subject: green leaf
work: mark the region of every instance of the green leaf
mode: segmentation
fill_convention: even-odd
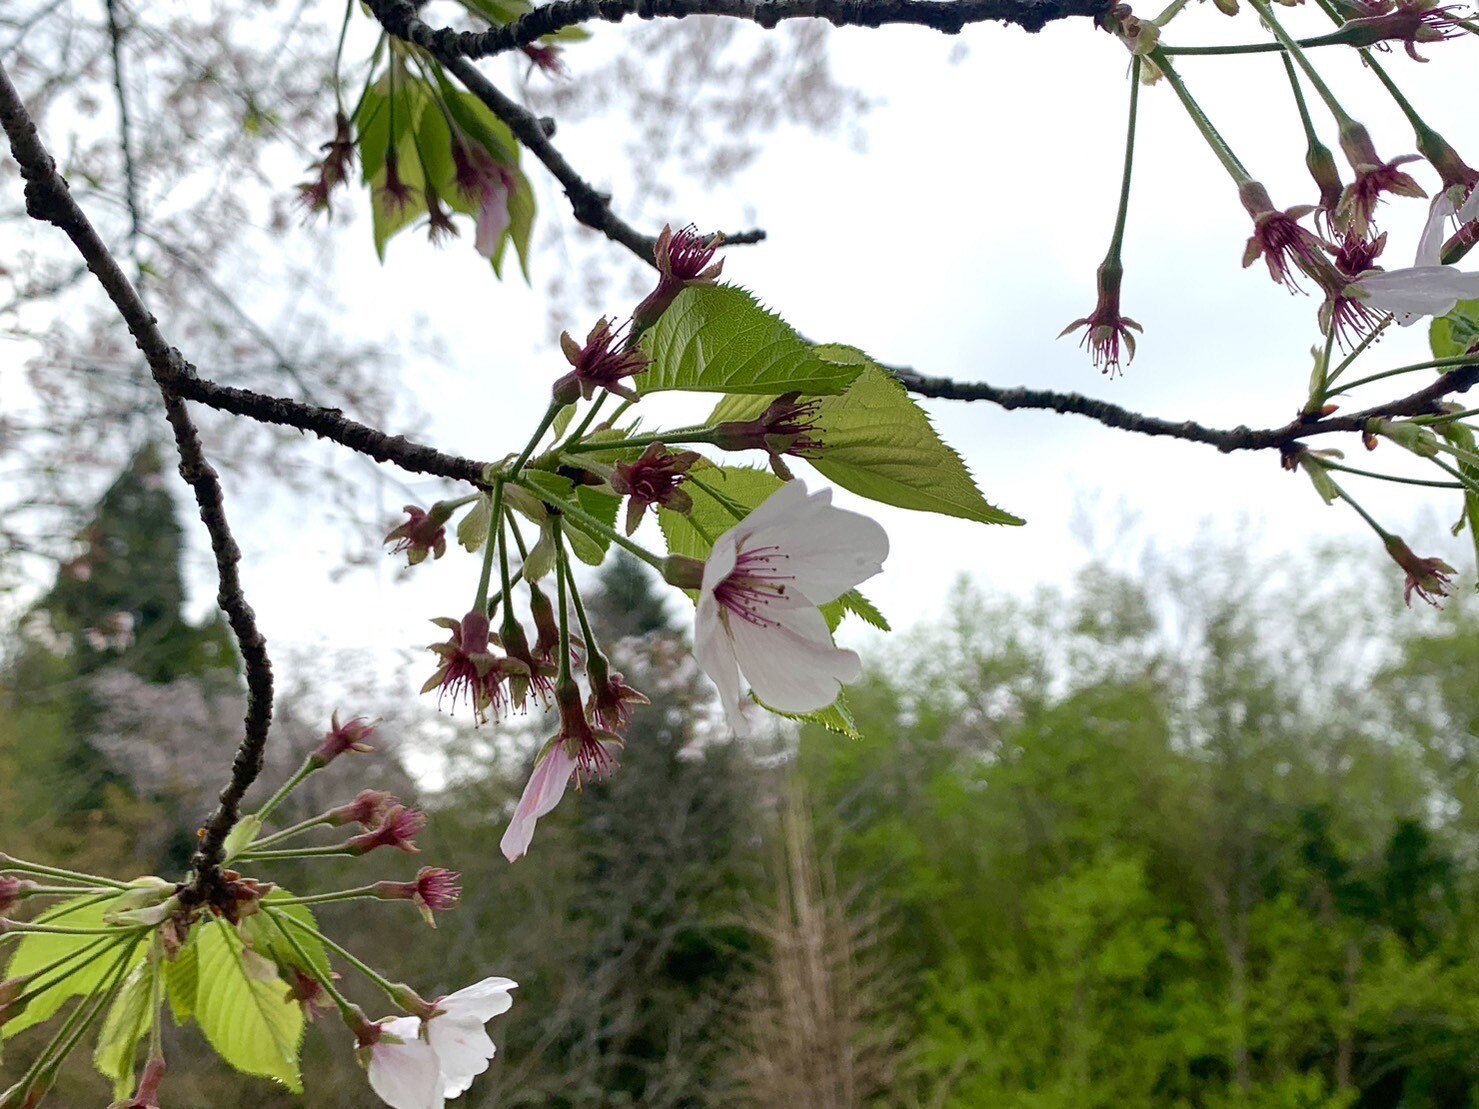
[[[224,842],[224,861],[228,862],[252,844],[260,833],[262,828],[262,822],[257,816],[249,814],[238,821],[229,832]]]
[[[692,512],[686,515],[663,507],[658,508],[658,520],[670,553],[702,560],[708,558],[714,540],[738,523],[738,518],[723,502],[728,501],[747,514],[779,488],[783,481],[767,470],[745,467],[721,467],[700,463],[689,471],[690,479],[683,486],[692,499]]]
[[[1467,524],[1476,555],[1476,564],[1479,564],[1479,494],[1468,488],[1464,489],[1464,509],[1453,529],[1455,535]],[[1472,430],[1457,421],[1446,421],[1434,425],[1434,430],[1453,446],[1472,454],[1479,454],[1479,445]],[[1479,486],[1479,466],[1460,456],[1456,461],[1458,468],[1468,481]],[[1476,590],[1479,590],[1479,580],[1476,580]]]
[[[569,541],[571,551],[580,561],[593,566],[600,566],[610,545],[610,537],[574,518],[567,516],[565,533]],[[582,509],[608,527],[614,529],[621,502],[620,498],[588,486],[581,486],[575,489],[576,500]]]
[[[1479,300],[1460,301],[1448,315],[1434,319],[1430,325],[1430,345],[1435,358],[1457,357],[1466,353],[1479,341]]]
[[[806,396],[838,394],[858,375],[859,368],[824,361],[784,321],[758,304],[748,291],[734,286],[699,287],[685,288],[658,321],[641,340],[653,362],[648,371],[632,379],[641,393],[676,389],[774,395],[796,390]]]
[[[817,724],[831,731],[845,736],[851,739],[860,739],[861,736],[846,700],[846,691],[841,691],[836,701],[826,708],[809,713],[801,714],[786,713],[772,708],[755,697],[756,703],[775,715],[800,722]]]
[[[152,1005],[155,975],[154,967],[142,963],[133,969],[122,985],[107,1013],[94,1054],[94,1063],[99,1072],[113,1081],[115,1099],[125,1098],[133,1091],[137,1043],[149,1030],[157,1012]]]
[[[869,499],[908,509],[928,511],[985,523],[1021,525],[1023,520],[987,503],[958,454],[938,437],[925,411],[909,396],[901,383],[881,368],[870,363],[842,395],[818,400],[816,437],[823,444],[819,455],[807,460],[829,480]],[[709,422],[750,419],[761,413],[772,398],[728,397],[715,408]]]
[[[207,1039],[222,1059],[240,1072],[275,1079],[297,1094],[303,1091],[298,1059],[305,1020],[289,989],[262,958],[246,950],[233,927],[221,919],[201,925],[198,944],[199,978],[195,1017]]]
[[[882,631],[892,631],[889,623],[873,603],[855,588],[842,595],[838,600],[845,612],[855,615],[871,626]]]
[[[293,938],[302,949],[301,955],[281,929],[292,925],[281,925],[265,912],[246,917],[242,924],[251,949],[282,967],[292,967],[312,977],[323,977],[332,973],[326,947],[317,937],[300,929],[293,929]],[[317,921],[307,905],[283,905],[281,901],[294,895],[280,887],[263,898],[264,904],[314,930],[318,930]]]
[[[459,544],[470,553],[475,553],[480,550],[486,540],[491,516],[491,502],[488,494],[482,494],[458,524],[456,533]]]
[[[558,411],[551,425],[551,434],[553,439],[557,441],[562,437],[572,421],[577,408],[576,404],[567,404]]]
[[[0,1027],[0,1040],[7,1039],[26,1029],[43,1023],[58,1011],[69,998],[90,994],[100,987],[121,950],[115,944],[96,948],[91,958],[67,972],[48,989],[31,999],[24,1010]],[[7,977],[19,977],[42,969],[69,955],[80,955],[106,936],[30,933],[20,939],[7,967]],[[90,896],[63,902],[35,918],[35,923],[50,923],[73,928],[100,928],[104,926],[103,917],[120,899],[109,897],[96,900]],[[131,968],[144,958],[148,945],[137,944],[126,965]],[[119,929],[120,938],[138,933],[138,929]]]
[[[166,993],[176,1024],[181,1026],[188,1022],[194,1014],[198,985],[198,953],[197,940],[199,933],[198,928],[191,931],[185,944],[173,959],[166,959],[161,963]]]
[[[533,9],[528,0],[460,0],[469,11],[481,16],[494,25],[501,25],[514,22]]]

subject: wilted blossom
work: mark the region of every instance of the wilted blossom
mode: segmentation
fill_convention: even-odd
[[[1142,327],[1135,321],[1120,314],[1120,289],[1123,271],[1119,262],[1106,261],[1098,268],[1097,275],[1099,298],[1092,316],[1075,320],[1060,332],[1059,339],[1080,327],[1087,328],[1080,345],[1089,347],[1093,364],[1112,376],[1120,368],[1120,344],[1123,340],[1128,353],[1126,363],[1134,358],[1136,342],[1130,331],[1142,332]]]
[[[836,700],[842,684],[858,680],[862,666],[856,652],[836,647],[818,606],[832,601],[880,571],[888,552],[888,538],[882,527],[870,518],[832,506],[830,489],[810,495],[800,481],[787,482],[732,529],[719,536],[702,571],[694,640],[694,655],[716,685],[730,726],[741,736],[750,730],[739,708],[741,672],[765,705],[788,714],[822,710]]]
[[[379,823],[386,811],[398,804],[395,797],[387,791],[368,789],[361,791],[353,801],[330,810],[324,817],[324,823],[336,827],[352,823],[357,823],[367,828]]]
[[[475,248],[479,254],[491,259],[496,252],[503,233],[510,226],[509,199],[517,183],[512,172],[482,146],[465,140],[459,136],[453,140],[451,150],[457,187],[467,200],[477,205]]]
[[[817,434],[820,399],[800,400],[800,392],[791,392],[776,398],[755,420],[724,422],[714,427],[711,433],[713,443],[722,449],[732,451],[755,449],[765,450],[773,457],[785,454],[811,458],[821,452],[823,445]]]
[[[409,900],[415,903],[427,924],[435,928],[434,913],[449,910],[457,904],[462,892],[458,873],[442,868],[423,867],[418,872],[414,880],[407,882],[381,881],[374,884],[374,896],[386,900]]]
[[[318,173],[314,181],[298,186],[300,203],[308,215],[330,209],[332,191],[346,181],[353,162],[355,147],[348,118],[341,111],[335,115],[335,136],[320,148],[325,154],[317,165]]]
[[[427,182],[424,189],[424,197],[428,212],[428,240],[435,245],[458,236],[459,232],[451,217],[451,213],[444,204],[439,193],[431,183]]]
[[[1399,0],[1391,10],[1383,13],[1352,19],[1343,24],[1339,33],[1342,42],[1359,47],[1382,45],[1390,41],[1403,41],[1408,55],[1418,62],[1427,61],[1416,53],[1416,43],[1431,43],[1457,37],[1465,33],[1459,23],[1464,17],[1462,8],[1456,5],[1439,6],[1428,0]]]
[[[1407,574],[1404,593],[1405,602],[1410,608],[1412,595],[1415,591],[1420,598],[1436,607],[1441,607],[1437,599],[1450,595],[1451,575],[1455,573],[1454,568],[1439,558],[1418,558],[1402,539],[1389,534],[1385,539],[1385,546],[1390,556]]]
[[[134,1094],[130,1099],[112,1102],[107,1109],[160,1109],[158,1098],[158,1088],[165,1074],[166,1066],[164,1058],[154,1057],[148,1060],[142,1072]]]
[[[560,47],[553,43],[537,42],[523,45],[520,50],[536,67],[550,76],[563,77],[568,72],[560,55]]]
[[[610,484],[615,492],[628,498],[625,526],[628,536],[635,532],[647,508],[652,505],[660,505],[681,513],[687,513],[692,507],[691,496],[680,487],[688,470],[702,457],[694,451],[671,452],[662,443],[652,443],[635,462],[617,462],[610,478]]]
[[[608,730],[592,727],[585,714],[578,688],[572,681],[556,687],[556,699],[561,719],[560,731],[546,745],[516,806],[500,844],[502,852],[511,863],[527,853],[538,820],[555,808],[573,779],[578,787],[584,779],[604,779],[618,767],[615,751],[621,746],[620,738]]]
[[[1440,193],[1433,201],[1427,223],[1420,239],[1414,265],[1408,268],[1368,274],[1351,286],[1346,295],[1361,298],[1369,308],[1388,313],[1402,326],[1408,326],[1423,317],[1446,315],[1462,300],[1479,298],[1479,272],[1467,272],[1440,263],[1448,218],[1455,214],[1453,204],[1447,193]],[[1461,219],[1479,217],[1479,202],[1472,195],[1459,214]]]
[[[333,1008],[335,1003],[319,980],[292,966],[283,967],[288,976],[289,999],[298,1002],[305,1019],[310,1022],[314,1021],[318,1012]],[[333,978],[339,977],[331,972]]]
[[[1363,297],[1352,292],[1352,285],[1365,275],[1376,271],[1375,259],[1383,252],[1388,234],[1383,232],[1373,238],[1363,238],[1349,234],[1342,237],[1333,257],[1333,262],[1340,279],[1337,284],[1327,289],[1327,298],[1320,308],[1319,315],[1322,331],[1328,334],[1332,328],[1343,349],[1350,350],[1379,324],[1381,314],[1372,308]]]
[[[654,263],[660,274],[657,287],[633,311],[634,324],[642,330],[654,324],[681,291],[688,286],[714,285],[722,271],[724,260],[714,261],[715,254],[724,241],[723,234],[716,234],[706,239],[700,236],[692,224],[676,232],[666,225],[654,245]]]
[[[397,149],[392,145],[386,151],[384,167],[384,180],[377,191],[379,197],[389,211],[397,212],[405,208],[410,201],[416,190],[401,178],[399,170],[399,161]]]
[[[635,401],[640,395],[623,381],[647,369],[650,360],[644,351],[629,342],[626,324],[615,328],[606,317],[601,317],[589,332],[584,345],[578,344],[567,330],[560,335],[562,351],[573,369],[554,383],[553,392],[555,398],[565,403],[573,403],[579,396],[589,401],[597,389],[604,389],[625,399]]]
[[[326,733],[320,745],[309,755],[309,762],[320,768],[326,766],[344,753],[371,753],[374,749],[367,741],[374,736],[376,728],[374,723],[358,716],[341,724],[336,710],[331,717],[331,730]]]
[[[1355,173],[1355,180],[1347,186],[1337,210],[1337,219],[1349,233],[1362,237],[1367,236],[1375,208],[1384,193],[1412,197],[1426,197],[1426,193],[1411,176],[1396,168],[1407,162],[1418,160],[1418,155],[1406,155],[1385,163],[1377,153],[1365,127],[1357,123],[1351,123],[1341,128],[1340,139],[1342,147]]]
[[[529,668],[525,663],[508,657],[494,655],[491,650],[489,621],[486,614],[473,609],[459,621],[439,617],[432,622],[451,630],[450,641],[429,647],[442,659],[439,666],[420,692],[439,691],[439,703],[442,696],[449,696],[454,709],[459,699],[465,698],[473,710],[475,722],[486,722],[490,710],[500,711],[510,703],[506,681],[518,678],[529,679]]]
[[[1254,231],[1246,246],[1243,263],[1245,269],[1262,256],[1273,280],[1293,292],[1301,291],[1294,271],[1304,272],[1325,284],[1330,283],[1331,264],[1326,258],[1321,240],[1311,231],[1301,226],[1298,221],[1315,210],[1314,206],[1297,206],[1281,212],[1275,208],[1265,188],[1257,182],[1250,182],[1240,187],[1240,198],[1254,222]]]
[[[347,840],[342,846],[342,850],[354,855],[361,855],[381,847],[393,847],[408,853],[419,853],[413,837],[423,831],[427,823],[427,817],[423,812],[398,804],[392,806],[382,814],[378,823],[364,832]]]
[[[484,1029],[486,1022],[508,1010],[512,1004],[511,992],[518,985],[507,978],[492,977],[437,1000],[431,1015],[422,1020],[412,1016],[386,1019],[361,1029],[358,1034],[361,1056],[365,1061],[371,1088],[394,1109],[440,1109],[444,1100],[457,1098],[470,1087],[474,1078],[487,1070],[496,1048]]]
[[[651,703],[646,696],[626,684],[622,673],[611,671],[605,657],[594,650],[588,658],[587,673],[591,691],[586,707],[588,715],[598,728],[616,734],[626,727],[636,706]]]

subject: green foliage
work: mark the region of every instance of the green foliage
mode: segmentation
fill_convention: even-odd
[[[833,346],[814,348],[832,357],[847,354],[847,365],[863,369],[841,394],[820,399],[815,422],[821,449],[809,460],[822,475],[863,497],[904,508],[939,513],[985,523],[1022,525],[1022,520],[986,503],[959,455],[939,438],[925,413],[895,377],[851,349]],[[754,419],[774,398],[735,395],[722,400],[710,417],[710,421]]]
[[[303,1090],[298,1057],[304,1029],[304,1016],[271,962],[245,946],[233,927],[221,919],[199,925],[196,934],[198,982],[193,1015],[212,1047],[223,1060],[242,1073],[272,1078],[298,1094]]]
[[[148,1032],[157,1013],[153,1005],[155,969],[148,963],[137,966],[129,973],[106,1015],[94,1054],[94,1063],[100,1073],[113,1079],[114,1099],[124,1099],[133,1091],[136,1049],[139,1042]]]
[[[1435,358],[1458,357],[1470,351],[1479,341],[1479,300],[1461,301],[1447,316],[1434,318],[1429,327],[1430,346]]]
[[[642,394],[675,389],[755,395],[792,391],[808,396],[838,394],[858,375],[859,369],[822,360],[784,321],[761,306],[747,290],[731,286],[685,288],[641,341],[652,361],[648,371],[632,379]]]

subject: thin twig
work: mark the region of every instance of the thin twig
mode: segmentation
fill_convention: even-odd
[[[167,343],[156,321],[74,198],[41,140],[30,115],[4,67],[0,63],[0,120],[24,179],[27,212],[33,219],[52,224],[66,233],[111,300],[144,355],[162,395],[180,459],[179,473],[191,488],[213,549],[219,585],[217,599],[238,641],[246,673],[247,699],[243,738],[234,759],[230,781],[221,792],[218,807],[207,822],[192,863],[195,873],[192,895],[207,899],[218,881],[224,838],[238,818],[240,801],[261,770],[272,715],[273,677],[265,643],[243,591],[238,570],[240,553],[227,522],[220,479],[205,457],[198,433],[175,385],[195,373],[184,357]]]

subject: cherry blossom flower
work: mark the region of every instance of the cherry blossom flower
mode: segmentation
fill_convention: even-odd
[[[888,538],[882,527],[870,518],[831,506],[831,490],[809,494],[801,481],[788,481],[739,523],[717,539],[702,572],[694,642],[696,659],[718,688],[728,722],[739,736],[750,731],[739,705],[741,673],[748,680],[756,696],[769,707],[787,713],[804,713],[824,708],[836,701],[841,685],[857,680],[862,670],[857,653],[836,647],[819,608],[880,571],[888,552]]]
[[[475,722],[486,722],[490,709],[496,712],[503,710],[511,702],[506,682],[513,679],[530,677],[527,664],[516,659],[494,655],[491,650],[489,621],[485,613],[473,609],[459,621],[448,618],[435,618],[433,622],[451,631],[450,641],[429,647],[442,659],[438,668],[422,688],[422,694],[437,688],[440,697],[449,695],[454,709],[459,698],[465,697],[473,709]]]
[[[1254,232],[1247,242],[1243,262],[1245,269],[1262,255],[1273,280],[1293,293],[1301,291],[1295,275],[1296,270],[1320,279],[1329,277],[1330,263],[1325,259],[1323,245],[1316,235],[1297,222],[1316,209],[1312,206],[1298,206],[1282,211],[1275,209],[1265,188],[1256,181],[1241,186],[1240,198],[1254,222]]]
[[[1449,596],[1451,589],[1451,575],[1455,573],[1454,568],[1439,558],[1419,558],[1402,539],[1396,536],[1386,536],[1385,545],[1390,556],[1407,574],[1404,593],[1405,604],[1411,608],[1412,593],[1416,592],[1421,599],[1436,607],[1441,607],[1437,598]]]
[[[355,717],[341,725],[336,710],[331,717],[331,730],[326,733],[322,742],[308,758],[315,767],[323,768],[345,753],[369,753],[375,750],[367,741],[375,736],[376,724],[361,717]]]
[[[1402,164],[1420,159],[1418,155],[1405,155],[1387,162],[1383,161],[1377,152],[1365,127],[1357,123],[1349,123],[1341,129],[1341,145],[1355,173],[1355,180],[1347,186],[1337,210],[1337,219],[1348,232],[1364,238],[1368,233],[1374,211],[1383,193],[1412,197],[1426,197],[1426,193],[1411,176],[1397,168]]]
[[[1368,307],[1391,314],[1399,325],[1409,326],[1421,317],[1446,315],[1462,300],[1479,299],[1479,272],[1468,272],[1440,264],[1447,219],[1455,214],[1453,202],[1446,193],[1441,193],[1433,200],[1428,221],[1420,239],[1413,267],[1374,273],[1363,277],[1348,290],[1348,294],[1363,298]],[[1460,217],[1479,213],[1479,203],[1471,196],[1460,212]]]
[[[686,286],[714,286],[723,269],[723,260],[713,262],[715,254],[724,241],[723,234],[716,234],[706,239],[698,234],[695,227],[689,225],[676,232],[666,225],[654,245],[654,263],[660,274],[658,285],[633,311],[634,325],[641,329],[651,327]]]
[[[1120,371],[1120,345],[1123,340],[1127,353],[1126,362],[1133,360],[1136,342],[1130,331],[1143,332],[1143,328],[1135,320],[1122,316],[1120,309],[1120,292],[1123,270],[1120,264],[1107,261],[1099,267],[1097,274],[1099,297],[1094,312],[1089,316],[1073,321],[1059,333],[1059,339],[1080,327],[1087,329],[1080,345],[1089,347],[1093,365],[1102,368],[1102,372],[1111,376]]]
[[[579,787],[583,779],[602,779],[614,772],[618,765],[615,750],[621,746],[620,738],[611,732],[590,726],[577,687],[573,681],[556,687],[556,699],[561,715],[561,731],[547,743],[516,806],[499,846],[508,861],[513,862],[527,853],[538,820],[556,807],[572,780]]]
[[[439,501],[428,512],[415,505],[406,505],[403,510],[407,515],[407,519],[385,535],[384,543],[395,542],[390,554],[407,553],[409,565],[417,565],[429,556],[435,559],[441,558],[447,549],[445,527],[451,515],[451,509]]]
[[[778,397],[754,420],[719,423],[712,431],[712,442],[722,450],[737,451],[754,449],[765,450],[773,457],[789,454],[799,457],[811,457],[821,452],[823,444],[815,435],[821,399],[800,400],[800,392],[789,392]]]
[[[456,906],[461,895],[460,874],[443,868],[423,867],[418,872],[414,880],[407,882],[381,881],[373,884],[374,896],[386,900],[410,900],[416,905],[426,923],[435,929],[434,913],[448,910]]]
[[[451,149],[456,184],[465,199],[478,205],[476,221],[475,248],[479,254],[491,259],[496,252],[503,233],[510,226],[509,199],[515,187],[515,179],[509,169],[496,160],[484,147],[458,137],[452,142]]]
[[[424,812],[401,805],[394,805],[384,812],[378,825],[346,841],[340,849],[356,856],[365,854],[380,847],[393,847],[408,853],[420,853],[414,842],[414,837],[425,829],[428,820]]]
[[[441,1109],[444,1103],[444,1090],[439,1057],[429,1042],[419,1039],[420,1023],[415,1017],[386,1018],[360,1031],[360,1057],[365,1066],[371,1088],[391,1109]]]
[[[614,492],[628,497],[625,525],[627,535],[634,534],[648,506],[660,505],[685,514],[692,509],[692,500],[688,493],[680,487],[689,469],[700,460],[700,455],[692,451],[671,452],[661,442],[650,444],[639,458],[632,462],[618,461],[609,479]]]

